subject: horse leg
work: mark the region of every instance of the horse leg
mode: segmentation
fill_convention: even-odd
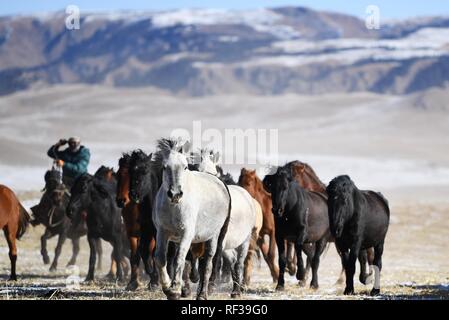
[[[157,241],[156,239],[157,244],[155,252],[155,262],[159,275],[160,280],[162,287],[163,292],[165,293],[168,299],[171,299],[172,297],[169,290],[170,282],[170,278],[167,272],[166,266],[167,264],[167,257],[168,237],[163,230],[158,230],[157,237]]]
[[[293,243],[289,242],[287,242],[287,263],[288,273],[293,276],[296,272],[295,259],[295,247]]]
[[[306,265],[304,279],[306,281],[311,268],[312,260],[314,255],[315,249],[315,244],[307,244],[303,246],[303,251],[306,255],[307,259],[306,260]]]
[[[365,271],[367,271],[366,264],[367,266],[367,250],[360,250],[360,252],[358,258],[360,265],[360,270],[359,281],[363,284],[365,285],[369,283],[368,282],[370,274],[369,274]]]
[[[139,286],[139,277],[138,275],[140,259],[141,259],[140,254],[138,248],[138,242],[139,238],[137,237],[131,237],[133,236],[129,237],[129,238],[131,253],[130,257],[131,271],[131,277],[129,282],[126,288],[126,290],[130,290],[132,291],[136,290]]]
[[[301,237],[295,241],[295,248],[297,259],[297,268],[296,277],[299,282],[299,286],[303,287],[304,285],[305,287],[305,272],[303,260],[302,255],[303,248],[303,244],[302,237]]]
[[[119,282],[123,280],[123,275],[122,262],[123,258],[122,253],[122,245],[120,235],[115,239],[113,241],[113,250],[112,252],[113,260],[115,260],[116,266],[116,278]]]
[[[190,281],[194,282],[192,283],[197,283],[199,280],[200,275],[199,277],[198,265],[199,257],[196,257],[192,256],[191,265],[191,270],[189,275]]]
[[[255,253],[256,255],[255,250],[248,250],[248,252],[244,261],[244,265],[243,282],[243,288],[245,289],[249,286],[252,272],[253,268],[254,258],[253,260]]]
[[[167,255],[167,271],[171,279],[173,279],[175,275],[175,258],[177,253],[178,247],[174,242],[169,242],[168,246]]]
[[[102,243],[100,238],[99,238],[95,240],[96,242],[96,247],[98,260],[97,264],[97,268],[100,272],[102,269],[102,258],[103,256]]]
[[[80,238],[78,237],[76,238],[74,238],[70,241],[72,241],[72,256],[67,265],[68,266],[66,267],[75,265],[77,257],[78,253],[79,255],[80,245]]]
[[[88,273],[86,277],[85,281],[93,281],[94,279],[95,267],[97,255],[97,240],[99,239],[96,239],[88,235],[88,241],[90,249],[89,266]]]
[[[374,260],[373,262],[375,267],[374,268],[375,277],[374,284],[373,288],[370,293],[371,296],[379,295],[380,293],[380,277],[382,266],[382,257],[384,248],[384,244],[383,242],[374,247]]]
[[[9,250],[9,255],[11,267],[11,272],[9,280],[12,281],[17,281],[16,268],[17,255],[16,240],[15,236],[17,232],[16,230],[10,230],[8,227],[4,229],[4,233],[8,244]]]
[[[269,262],[270,270],[273,280],[273,282],[277,282],[279,275],[279,268],[277,264],[276,263],[276,258],[277,242],[275,234],[275,232],[273,229],[272,233],[269,238],[269,246],[268,257],[267,257]]]
[[[183,281],[183,285],[181,291],[181,297],[188,297],[191,295],[191,291],[189,277],[192,267],[192,263],[193,257],[190,249],[187,254],[187,257],[185,261],[185,264],[182,277]]]
[[[227,260],[222,257],[222,262],[221,267],[222,265],[221,272],[221,282],[226,284],[229,283],[232,278],[232,264],[230,264],[230,260]]]
[[[358,243],[351,247],[349,254],[345,254],[345,259],[346,263],[344,267],[345,267],[346,277],[346,287],[343,294],[347,295],[354,294],[354,286],[353,279],[355,271],[355,265],[359,254],[360,248],[359,250],[360,246]]]
[[[336,284],[343,284],[345,281],[346,276],[345,271],[345,267],[344,269],[345,262],[343,260],[342,252],[336,247],[337,252],[340,257],[342,266],[340,273],[340,275],[336,282]]]
[[[207,300],[209,287],[209,279],[212,284],[215,280],[215,275],[211,276],[214,268],[216,273],[216,266],[217,260],[221,258],[222,252],[216,252],[218,243],[218,238],[212,239],[206,242],[205,252],[203,257],[200,261],[200,281],[198,287],[197,300]],[[214,265],[213,260],[215,260],[215,267]]]
[[[232,268],[233,284],[233,289],[231,294],[231,298],[236,298],[241,295],[242,285],[242,273],[244,266],[245,259],[248,253],[248,250],[250,239],[249,237],[244,243],[237,248],[236,252],[237,254],[236,259]]]
[[[41,237],[41,256],[42,254],[44,264],[48,264],[50,263],[50,259],[48,255],[47,246],[47,240],[52,237],[52,233],[47,227],[44,233]]]
[[[139,253],[143,263],[145,271],[150,278],[150,281],[148,285],[148,289],[152,291],[156,289],[159,283],[159,279],[157,271],[155,267],[152,267],[152,259],[153,261],[151,246],[152,239],[145,233],[147,232],[142,232],[141,236],[139,240],[138,247]]]
[[[284,276],[286,265],[286,257],[285,246],[285,242],[283,237],[277,235],[276,238],[277,245],[278,249],[279,259],[279,271],[278,282],[276,288],[279,291],[284,290],[285,282]]]
[[[310,285],[311,289],[318,289],[319,285],[318,284],[318,270],[320,261],[320,257],[322,253],[323,252],[327,242],[327,239],[323,237],[322,239],[315,243],[315,251],[311,262],[312,272],[312,279]]]
[[[181,295],[181,291],[183,283],[183,271],[185,264],[186,256],[190,248],[193,236],[192,237],[189,233],[185,233],[182,237],[177,247],[177,251],[174,258],[174,274],[170,288],[170,294],[173,299],[178,299]]]
[[[58,239],[57,244],[55,250],[55,254],[50,270],[52,272],[56,271],[58,259],[61,253],[62,249],[62,247],[67,237],[65,232],[60,233]]]

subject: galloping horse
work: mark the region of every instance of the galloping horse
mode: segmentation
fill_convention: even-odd
[[[11,272],[9,280],[17,280],[16,269],[17,252],[16,243],[16,239],[20,239],[26,231],[30,220],[30,216],[25,209],[20,203],[13,191],[4,185],[0,185],[0,228],[3,229],[9,248],[9,256],[11,264]]]
[[[263,223],[258,238],[257,243],[261,250],[264,258],[270,270],[273,281],[274,282],[278,281],[279,269],[275,261],[277,248],[276,246],[274,218],[272,212],[272,202],[271,195],[264,189],[261,181],[257,176],[255,170],[248,170],[242,167],[239,179],[238,184],[247,190],[253,198],[257,200],[261,207],[263,216]],[[269,240],[268,245],[264,238],[268,234]]]
[[[284,169],[278,169],[275,175],[272,176],[270,188],[273,206],[272,210],[275,217],[276,240],[278,247],[280,272],[277,287],[278,291],[284,289],[284,275],[286,263],[285,244],[285,240],[294,243],[297,257],[297,271],[296,278],[300,281],[300,285],[304,285],[305,279],[305,271],[302,260],[301,255],[305,243],[312,243],[314,250],[307,254],[312,267],[312,275],[311,288],[318,288],[318,269],[321,255],[330,236],[329,227],[329,220],[327,212],[327,198],[321,194],[305,190],[300,186],[298,182],[289,178],[289,173]]]
[[[353,278],[355,271],[355,264],[357,259],[360,255],[360,250],[374,247],[374,265],[378,268],[375,268],[375,283],[370,295],[376,295],[380,293],[380,274],[382,267],[382,257],[385,239],[389,224],[390,214],[388,202],[381,194],[373,191],[365,191],[359,190],[349,176],[344,175],[336,177],[332,180],[327,188],[329,196],[329,211],[330,229],[335,239],[337,248],[341,253],[343,263],[346,273],[346,287],[343,294],[354,294]]]
[[[181,292],[181,280],[186,256],[192,243],[200,243],[205,242],[206,246],[204,254],[200,262],[200,282],[198,288],[197,299],[207,299],[208,292],[209,278],[214,279],[215,268],[218,259],[221,255],[230,218],[231,208],[231,197],[227,186],[216,177],[210,174],[188,170],[187,154],[189,145],[173,139],[160,139],[158,143],[158,150],[155,161],[163,168],[162,184],[157,194],[155,206],[153,213],[153,220],[157,230],[156,251],[155,255],[156,263],[159,272],[162,288],[168,299],[179,299]],[[174,276],[171,281],[166,269],[167,259],[167,248],[170,241],[179,245],[175,256],[174,271]]]
[[[129,195],[130,183],[129,168],[131,160],[131,155],[125,153],[119,160],[119,168],[117,174],[117,188],[116,201],[119,208],[122,208],[122,215],[126,229],[131,251],[130,257],[131,271],[131,277],[126,290],[136,290],[139,286],[138,273],[139,265],[141,258],[141,254],[139,250],[139,243],[141,232],[142,232],[140,222],[140,209],[138,204],[130,200]],[[148,258],[143,260],[146,272],[151,276],[151,269]],[[153,245],[150,246],[148,256],[153,251],[155,246],[153,240]]]
[[[88,273],[86,277],[86,281],[92,281],[94,277],[97,246],[97,239],[101,238],[111,243],[113,247],[112,257],[116,264],[116,276],[120,281],[123,277],[122,266],[127,264],[124,261],[124,257],[129,255],[127,239],[125,233],[124,227],[121,222],[120,211],[115,202],[116,183],[115,178],[110,175],[112,170],[107,168],[101,167],[94,176],[87,174],[80,176],[75,182],[71,190],[71,197],[67,209],[67,214],[72,221],[80,216],[82,211],[87,212],[86,220],[88,231],[87,235],[90,248],[89,269]]]
[[[326,185],[321,181],[313,169],[309,164],[297,160],[293,160],[280,168],[285,170],[289,176],[289,180],[296,180],[301,187],[309,191],[316,192],[324,195],[327,197]],[[371,271],[368,275],[366,272],[367,261],[369,265],[371,265],[374,257],[374,252],[372,248],[368,248],[367,250],[361,250],[360,253],[359,260],[361,269],[359,278],[361,283],[368,284],[371,279]],[[265,189],[270,188],[272,175],[267,175],[263,181]],[[342,260],[342,268],[337,283],[343,283],[345,278],[345,272]],[[305,248],[307,253],[314,248]],[[307,275],[309,267],[309,260],[308,262],[306,272]],[[335,242],[332,237],[328,242]],[[288,255],[291,261],[291,252]],[[289,272],[292,268],[289,264]],[[337,248],[338,255],[341,255]],[[288,247],[290,252],[291,246]]]
[[[243,280],[244,287],[249,285],[251,279],[252,263],[253,256],[257,249],[257,243],[263,222],[263,218],[262,209],[257,201],[249,194],[247,190],[243,191],[241,187],[236,185],[229,174],[223,175],[223,169],[219,166],[220,154],[208,149],[201,149],[199,155],[198,171],[209,173],[214,175],[227,184],[230,192],[233,205],[231,212],[231,219],[229,225],[228,230],[232,230],[235,228],[234,224],[239,223],[243,223],[255,213],[255,222],[253,226],[251,239],[249,245],[248,252],[244,261],[240,261],[233,267],[234,262],[230,259],[233,254],[231,251],[225,251],[224,257],[225,259],[223,267],[223,271],[230,270],[233,277],[239,277],[239,274],[234,274],[233,271],[239,273],[239,263],[244,263]],[[234,286],[233,297],[239,296],[240,289],[238,289],[236,284],[241,283],[233,279]],[[225,240],[224,250],[230,250],[236,248]],[[238,256],[237,251],[234,256]],[[253,202],[252,206],[249,202]]]
[[[87,235],[87,227],[83,219],[73,224],[66,215],[66,210],[70,195],[69,191],[61,180],[59,171],[53,169],[46,172],[45,177],[45,191],[39,204],[31,208],[34,218],[30,223],[34,226],[42,223],[45,227],[45,231],[41,238],[41,254],[45,265],[51,263],[47,251],[47,240],[58,234],[57,244],[55,248],[55,255],[52,263],[50,267],[50,271],[55,271],[57,267],[59,257],[64,243],[67,237],[72,240],[72,256],[67,265],[68,266],[75,265],[80,248],[80,237]],[[97,267],[101,270],[102,260],[102,251],[101,240],[98,240],[97,246],[98,248],[98,263]]]

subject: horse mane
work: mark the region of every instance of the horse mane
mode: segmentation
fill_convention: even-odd
[[[298,160],[294,160],[286,164],[283,168],[288,168],[288,170],[291,174],[291,168],[295,165],[297,165],[304,166],[304,170],[305,174],[317,184],[324,190],[326,189],[326,185],[321,181],[313,169],[308,163],[302,162]]]
[[[131,153],[122,153],[122,157],[120,158],[118,163],[119,165],[119,167],[129,166],[131,159]]]
[[[354,190],[358,190],[354,183],[353,182],[348,175],[341,175],[336,177],[331,181],[326,189],[326,191],[331,199],[336,196],[338,195],[342,195],[347,196],[353,192]]]

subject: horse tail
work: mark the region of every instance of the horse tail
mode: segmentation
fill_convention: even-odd
[[[16,239],[20,239],[25,233],[27,230],[29,223],[31,219],[29,214],[25,208],[24,208],[20,202],[19,203],[19,219],[18,228],[16,236]]]
[[[229,197],[228,209],[227,216],[223,225],[220,231],[219,238],[218,236],[217,248],[216,252],[213,258],[213,265],[215,266],[219,265],[217,263],[218,260],[221,256],[223,249],[223,241],[227,232],[230,219],[232,204],[231,195],[228,186],[222,180],[222,182],[225,187]]]

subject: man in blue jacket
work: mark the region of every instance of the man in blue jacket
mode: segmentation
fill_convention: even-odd
[[[59,139],[61,140],[50,148],[47,153],[49,157],[55,159],[57,166],[62,167],[63,173],[63,181],[68,187],[72,186],[75,179],[84,174],[87,173],[87,170],[90,158],[90,153],[89,149],[81,145],[79,137],[71,137],[68,141],[64,139]],[[60,149],[58,148],[68,143],[68,148],[61,151],[57,150]]]

